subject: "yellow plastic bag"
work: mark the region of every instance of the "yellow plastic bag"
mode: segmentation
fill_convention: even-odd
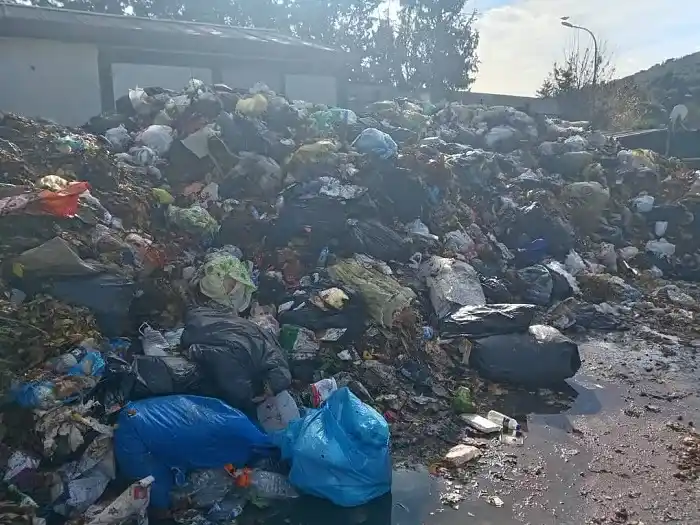
[[[244,115],[254,117],[260,116],[266,112],[268,107],[268,102],[266,97],[260,93],[253,96],[254,97],[238,100],[236,107],[236,111]]]
[[[174,201],[174,197],[166,190],[162,188],[153,188],[152,191],[153,196],[157,199],[160,204],[172,204]]]

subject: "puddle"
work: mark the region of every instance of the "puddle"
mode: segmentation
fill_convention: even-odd
[[[465,523],[464,517],[470,518],[470,523],[477,523],[481,525],[506,525],[515,522],[510,510],[506,508],[497,509],[482,501],[464,502],[458,510],[443,507],[440,501],[440,494],[444,489],[444,482],[428,473],[424,467],[418,467],[414,470],[398,469],[394,471],[392,487],[392,493],[364,506],[350,509],[341,508],[321,500],[305,498],[295,503],[288,511],[264,520],[264,525],[410,525],[439,524],[450,525]]]
[[[580,500],[576,490],[571,490],[589,458],[584,451],[577,450],[572,444],[571,435],[575,430],[575,420],[579,418],[596,417],[619,410],[624,405],[620,389],[613,385],[601,385],[583,375],[557,389],[529,392],[525,390],[509,390],[495,396],[492,408],[516,417],[528,431],[525,447],[512,451],[519,456],[517,465],[518,470],[539,464],[545,465],[547,489],[542,491],[531,502],[528,497],[533,491],[532,487],[502,480],[496,481],[491,477],[501,469],[507,473],[510,467],[501,465],[485,465],[473,479],[462,482],[470,496],[455,509],[443,506],[439,495],[449,489],[444,481],[430,475],[423,466],[413,470],[395,469],[391,494],[358,508],[343,509],[321,500],[305,498],[294,503],[292,507],[262,520],[263,525],[458,525],[466,524],[489,525],[506,525],[528,523],[566,525],[571,517],[577,515]],[[496,508],[480,497],[479,491],[489,494],[498,494],[505,502],[503,508]]]

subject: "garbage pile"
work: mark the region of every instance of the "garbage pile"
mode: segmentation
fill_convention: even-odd
[[[390,491],[392,457],[427,460],[445,452],[450,438],[499,432],[498,418],[514,443],[523,439],[520,426],[498,412],[477,416],[489,408],[481,397],[491,382],[533,386],[554,386],[575,375],[582,364],[575,335],[590,330],[637,330],[642,318],[646,336],[671,322],[678,341],[693,341],[698,289],[679,280],[699,280],[700,260],[695,232],[700,194],[700,177],[676,162],[646,151],[621,149],[613,140],[580,125],[531,116],[509,107],[419,104],[406,100],[377,102],[363,113],[284,99],[261,84],[245,91],[191,80],[182,92],[138,87],[116,102],[116,113],[94,117],[80,131],[8,114],[0,122],[2,299],[0,316],[5,404],[2,422],[3,508],[25,519],[94,524],[138,522],[147,512],[183,523],[224,523],[238,516],[248,504],[312,494],[342,506],[358,506]],[[479,456],[470,447],[449,452],[459,465]]]

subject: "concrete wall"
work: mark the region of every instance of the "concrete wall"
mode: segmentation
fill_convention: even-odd
[[[0,38],[0,111],[14,112],[28,116],[48,118],[65,125],[81,125],[101,111],[100,85],[98,75],[97,46],[85,44],[71,44],[45,40],[8,38]]]
[[[115,99],[128,94],[128,90],[137,86],[142,87],[159,87],[176,90],[182,90],[187,84],[191,78],[199,79],[207,83],[212,83],[212,71],[208,68],[184,67],[120,63],[112,63],[112,74]]]
[[[532,113],[539,113],[553,115],[560,115],[560,109],[557,100],[553,99],[543,99],[539,98],[486,93],[466,92],[454,93],[454,99],[466,104],[482,104],[490,106],[509,106],[521,109],[526,109]]]
[[[337,79],[331,76],[309,75],[295,75],[285,75],[285,95],[292,100],[299,100],[330,105],[337,105]]]
[[[462,91],[452,93],[451,100],[458,101],[465,104],[482,104],[492,106],[500,105],[526,109],[533,113],[541,113],[551,115],[560,115],[560,108],[557,100],[528,97]],[[368,84],[348,84],[348,98],[353,101],[352,105],[353,109],[360,109],[367,104],[379,100],[392,99],[398,97],[404,97],[421,100],[430,100],[428,92],[410,92],[402,91],[392,86]]]
[[[243,65],[238,67],[222,67],[222,82],[232,88],[240,88],[249,89],[258,82],[263,82],[271,89],[276,92],[283,92],[284,87],[282,74],[272,65],[268,67],[260,66]]]
[[[0,111],[14,112],[31,117],[47,118],[68,126],[80,126],[102,111],[102,93],[100,82],[97,46],[90,44],[71,44],[54,41],[34,39],[0,38]],[[337,104],[337,81],[333,76],[315,75],[283,74],[274,63],[231,65],[210,60],[206,67],[185,60],[176,65],[159,65],[160,60],[153,60],[156,64],[130,63],[131,57],[127,55],[110,59],[113,94],[115,99],[127,94],[130,88],[157,86],[180,91],[192,77],[211,84],[216,76],[212,68],[221,72],[221,80],[232,87],[250,88],[257,82],[264,82],[274,91],[287,94],[290,98],[328,104]],[[111,95],[107,91],[105,104],[110,104]],[[163,63],[167,63],[167,57],[161,57]],[[104,67],[110,68],[107,61]]]

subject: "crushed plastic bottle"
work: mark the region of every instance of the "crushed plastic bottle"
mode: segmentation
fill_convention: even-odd
[[[487,419],[497,424],[501,425],[504,431],[509,430],[513,431],[520,427],[520,426],[516,420],[497,411],[491,410],[487,415]]]
[[[207,469],[194,471],[188,474],[186,482],[174,490],[173,497],[175,501],[185,498],[189,498],[193,506],[200,509],[208,509],[220,502],[229,494],[229,492],[236,488],[235,481],[225,469]]]
[[[284,475],[259,469],[248,469],[236,470],[233,466],[229,465],[227,467],[228,472],[236,478],[236,483],[238,487],[249,489],[253,496],[258,498],[276,500],[291,499],[299,497],[299,494]]]
[[[143,323],[138,331],[142,334],[141,337],[144,354],[148,356],[163,357],[169,356],[170,345],[164,336],[158,331],[152,328],[147,323]]]
[[[524,436],[519,424],[516,428],[512,433],[508,432],[504,432],[501,434],[500,441],[505,444],[516,446],[524,446]]]
[[[213,523],[230,523],[241,515],[247,502],[246,498],[240,494],[232,493],[226,496],[222,501],[215,503],[207,513],[206,515],[206,519]]]

